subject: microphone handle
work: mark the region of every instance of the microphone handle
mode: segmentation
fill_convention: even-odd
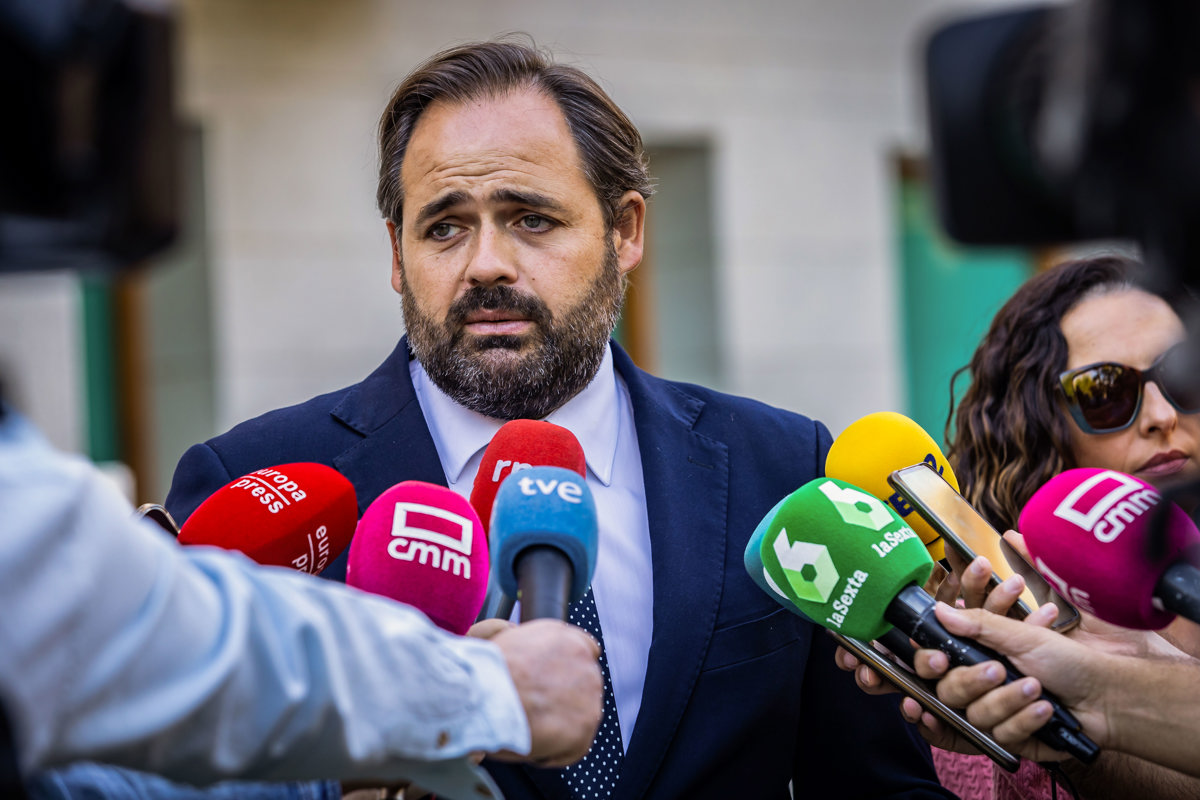
[[[1200,622],[1200,571],[1186,562],[1176,562],[1167,568],[1157,583],[1154,596],[1165,609],[1177,613],[1194,622]]]
[[[1023,678],[1002,655],[968,639],[962,639],[950,633],[937,619],[934,612],[936,601],[923,588],[910,583],[889,603],[884,616],[886,620],[907,634],[921,646],[938,650],[946,654],[952,666],[968,666],[995,660],[1003,665],[1007,674],[1006,683]],[[1099,747],[1081,731],[1081,723],[1052,695],[1044,690],[1040,698],[1049,701],[1053,708],[1051,719],[1034,735],[1052,747],[1070,754],[1085,764],[1093,763],[1099,755]]]
[[[560,549],[545,545],[534,545],[520,552],[515,559],[514,566],[521,605],[520,622],[549,618],[566,621],[574,570],[570,559]]]

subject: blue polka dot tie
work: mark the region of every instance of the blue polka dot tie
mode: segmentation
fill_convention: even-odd
[[[570,606],[568,621],[591,634],[600,644],[601,652],[599,661],[604,681],[604,700],[603,717],[599,729],[590,749],[581,761],[563,769],[563,775],[574,798],[581,800],[601,799],[610,797],[618,776],[623,752],[622,741],[608,663],[593,593],[590,588],[585,596]]]

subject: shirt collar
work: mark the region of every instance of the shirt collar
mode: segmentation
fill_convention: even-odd
[[[604,357],[596,375],[584,389],[544,419],[570,430],[581,443],[588,468],[603,485],[610,486],[615,461],[620,418],[616,377],[611,347],[606,347]],[[436,446],[443,470],[450,484],[457,483],[474,455],[485,448],[504,422],[473,411],[457,403],[432,382],[418,360],[414,358],[409,363],[414,388]]]

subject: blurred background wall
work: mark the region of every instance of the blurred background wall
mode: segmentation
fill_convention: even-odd
[[[395,85],[417,63],[445,46],[516,31],[597,78],[642,130],[660,190],[650,205],[647,261],[637,270],[619,335],[641,365],[667,377],[700,382],[814,416],[837,433],[860,415],[887,408],[908,413],[939,438],[948,405],[950,373],[965,362],[994,311],[1030,271],[1031,257],[1019,252],[965,252],[944,240],[933,221],[925,175],[918,47],[930,25],[953,15],[1015,4],[1001,0],[707,0],[575,2],[554,0],[184,0],[179,4],[178,81],[185,136],[188,229],[179,246],[144,272],[117,283],[57,275],[0,279],[0,358],[14,399],[60,447],[134,467],[136,501],[161,501],[182,450],[253,415],[356,382],[383,360],[403,331],[399,300],[389,286],[390,252],[375,203],[375,124]]]

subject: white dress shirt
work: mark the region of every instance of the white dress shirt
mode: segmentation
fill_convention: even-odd
[[[11,411],[0,419],[0,694],[12,720],[21,766],[27,772],[86,758],[147,770],[187,782],[206,783],[235,777],[269,779],[359,778],[410,779],[449,798],[477,797],[494,783],[462,757],[475,750],[529,752],[531,733],[501,652],[491,643],[448,635],[411,608],[287,569],[258,567],[242,555],[205,547],[183,548],[152,523],[133,519],[130,504],[84,460],[54,452],[26,421]]]
[[[572,431],[581,444],[587,463],[586,482],[595,499],[599,523],[598,558],[592,584],[604,640],[624,747],[627,749],[641,703],[652,633],[653,597],[651,551],[642,468],[629,391],[615,371],[610,347],[595,377],[584,390],[544,419]],[[449,487],[468,499],[485,449],[504,422],[467,409],[451,399],[430,380],[417,359],[410,360],[410,370],[416,394],[438,452]]]

